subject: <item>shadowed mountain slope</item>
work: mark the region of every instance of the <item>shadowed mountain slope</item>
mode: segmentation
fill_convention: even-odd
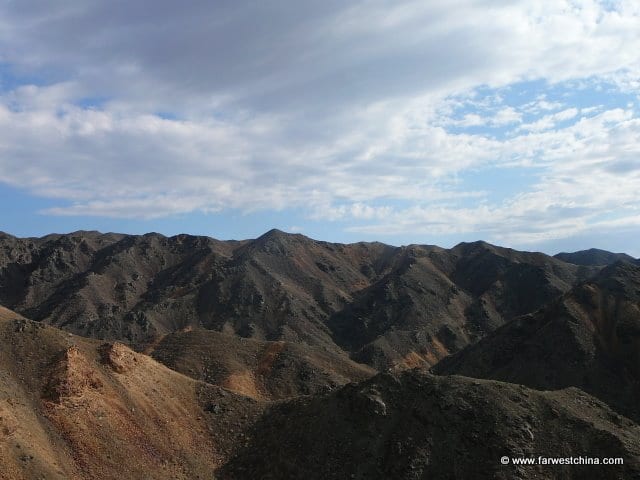
[[[547,307],[535,313],[520,317],[493,332],[479,342],[440,362],[433,370],[441,374],[457,374],[481,378],[488,378],[522,384],[539,389],[555,389],[576,386],[598,397],[626,415],[640,421],[640,308],[640,267],[624,262],[619,262],[605,268],[594,278],[577,286]]]
[[[396,256],[396,261],[389,273],[369,287],[356,294],[353,302],[330,318],[329,324],[346,349],[354,352],[355,359],[378,367],[432,365],[445,356],[474,342],[515,316],[535,310],[570,288],[573,283],[593,275],[598,269],[570,265],[540,253],[523,252],[492,246],[482,241],[468,244],[461,244],[448,251],[437,247],[411,246],[401,248]]]
[[[282,341],[322,348],[339,356],[346,350],[355,360],[380,368],[430,365],[486,335],[515,316],[534,311],[601,268],[576,266],[539,253],[519,252],[479,242],[459,245],[449,250],[431,246],[394,247],[378,243],[334,244],[273,230],[254,240],[221,242],[210,238],[181,235],[168,238],[158,234],[135,236],[87,232],[22,239],[0,234],[0,302],[33,319],[85,336],[126,342],[140,351],[167,334],[191,328],[203,328],[263,341]]]
[[[518,478],[569,479],[636,478],[640,473],[640,427],[629,420],[614,413],[604,404],[577,389],[549,392],[539,392],[511,384],[458,377],[439,377],[413,370],[398,375],[382,374],[360,384],[347,386],[328,395],[304,398],[271,406],[251,429],[251,442],[237,453],[217,474],[220,479],[256,478],[267,479],[407,479],[510,479]],[[527,466],[502,465],[499,459],[503,457],[623,457],[624,466],[531,465]]]

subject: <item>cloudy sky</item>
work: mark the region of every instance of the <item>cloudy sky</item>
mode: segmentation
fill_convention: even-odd
[[[393,244],[424,243],[447,245],[479,239],[517,248],[553,252],[594,246],[640,255],[640,23],[640,3],[636,0],[322,0],[231,1],[227,0],[0,0],[0,229],[20,236],[88,229],[134,233],[150,232],[203,234],[225,239],[254,237],[273,227],[331,241],[378,240]]]

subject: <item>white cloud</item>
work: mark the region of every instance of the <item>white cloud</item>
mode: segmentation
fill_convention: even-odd
[[[496,125],[506,125],[521,122],[522,116],[523,115],[512,107],[505,107],[497,112],[495,116],[492,120],[492,123]]]
[[[487,112],[484,116],[477,113],[467,113],[459,120],[445,117],[441,119],[440,123],[445,126],[466,127],[486,126],[499,127],[522,122],[522,113],[518,111],[513,107],[508,106],[500,109],[494,112]],[[479,103],[472,103],[477,107]]]
[[[504,156],[536,156],[535,151],[541,151],[539,160],[533,159],[533,163],[539,163],[547,167],[544,175],[529,191],[518,194],[498,204],[483,202],[474,207],[456,207],[432,205],[391,211],[382,223],[352,227],[353,231],[382,234],[389,231],[402,232],[421,232],[425,234],[449,234],[475,232],[483,232],[490,241],[531,244],[605,228],[637,227],[640,213],[640,192],[637,187],[640,183],[640,119],[635,118],[627,111],[617,109],[604,112],[591,118],[585,118],[561,130],[520,136],[503,142]]]
[[[463,90],[480,84],[505,85],[524,78],[545,78],[551,81],[586,78],[595,75],[637,75],[639,68],[640,22],[636,7],[627,1],[614,2],[620,8],[611,10],[594,0],[493,1],[414,1],[366,0],[355,2],[286,1],[277,6],[262,4],[192,2],[187,6],[164,0],[149,4],[100,0],[89,3],[77,0],[67,0],[64,7],[30,0],[0,6],[0,17],[7,19],[0,36],[4,61],[23,71],[51,70],[91,90],[146,108],[177,109],[191,114],[223,108],[276,109],[336,106],[356,101],[368,103],[386,97],[411,96],[431,91]]]
[[[540,98],[523,106],[522,110],[528,113],[537,114],[543,111],[548,111],[559,110],[565,106],[563,103],[556,101],[551,102],[551,101],[546,100],[546,96],[542,96],[542,98]]]
[[[427,231],[456,232],[485,231],[494,236],[555,237],[590,228],[608,214],[616,226],[638,216],[634,209],[639,139],[636,114],[630,109],[596,105],[579,108],[548,94],[519,105],[511,104],[494,89],[534,80],[551,85],[568,80],[587,89],[606,81],[625,93],[637,93],[640,74],[640,9],[636,1],[600,2],[593,0],[557,0],[497,2],[487,0],[427,1],[364,0],[355,2],[284,1],[278,4],[231,2],[143,2],[66,0],[63,5],[24,0],[0,5],[0,68],[13,79],[0,87],[0,181],[58,201],[48,214],[149,218],[198,211],[281,209],[303,206],[311,218],[358,221],[360,230],[388,232]],[[459,178],[491,168],[535,168],[541,179],[519,194],[500,201],[490,200],[491,184],[466,188]],[[514,130],[507,139],[463,132],[472,125]],[[411,205],[400,210],[395,202]],[[454,125],[463,133],[450,133]]]
[[[489,121],[488,119],[476,114],[469,113],[464,116],[462,120],[454,123],[457,126],[465,127],[486,125]]]
[[[518,128],[521,130],[537,132],[550,129],[556,127],[558,123],[574,118],[580,111],[576,108],[569,108],[553,114],[546,115],[542,117],[534,122],[527,124],[523,124]]]

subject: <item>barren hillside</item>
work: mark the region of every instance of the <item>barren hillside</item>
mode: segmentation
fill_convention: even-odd
[[[429,365],[477,340],[514,317],[534,311],[602,268],[577,266],[539,253],[519,252],[482,243],[461,244],[450,250],[429,246],[393,247],[377,243],[333,244],[273,230],[255,240],[222,242],[210,238],[181,235],[168,238],[158,234],[131,236],[85,232],[26,239],[0,234],[0,303],[28,317],[88,337],[124,342],[141,351],[167,334],[191,328],[202,328],[263,341],[281,341],[318,347],[342,356],[345,351],[355,360],[379,368]]]

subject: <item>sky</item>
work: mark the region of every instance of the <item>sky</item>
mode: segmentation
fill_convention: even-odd
[[[0,0],[0,230],[22,237],[83,230],[201,234],[223,239],[253,238],[272,228],[335,242],[378,241],[398,245],[414,243],[445,246],[479,239],[508,247],[552,253],[596,247],[640,256],[640,4],[637,0],[323,0],[230,1],[226,0]]]

